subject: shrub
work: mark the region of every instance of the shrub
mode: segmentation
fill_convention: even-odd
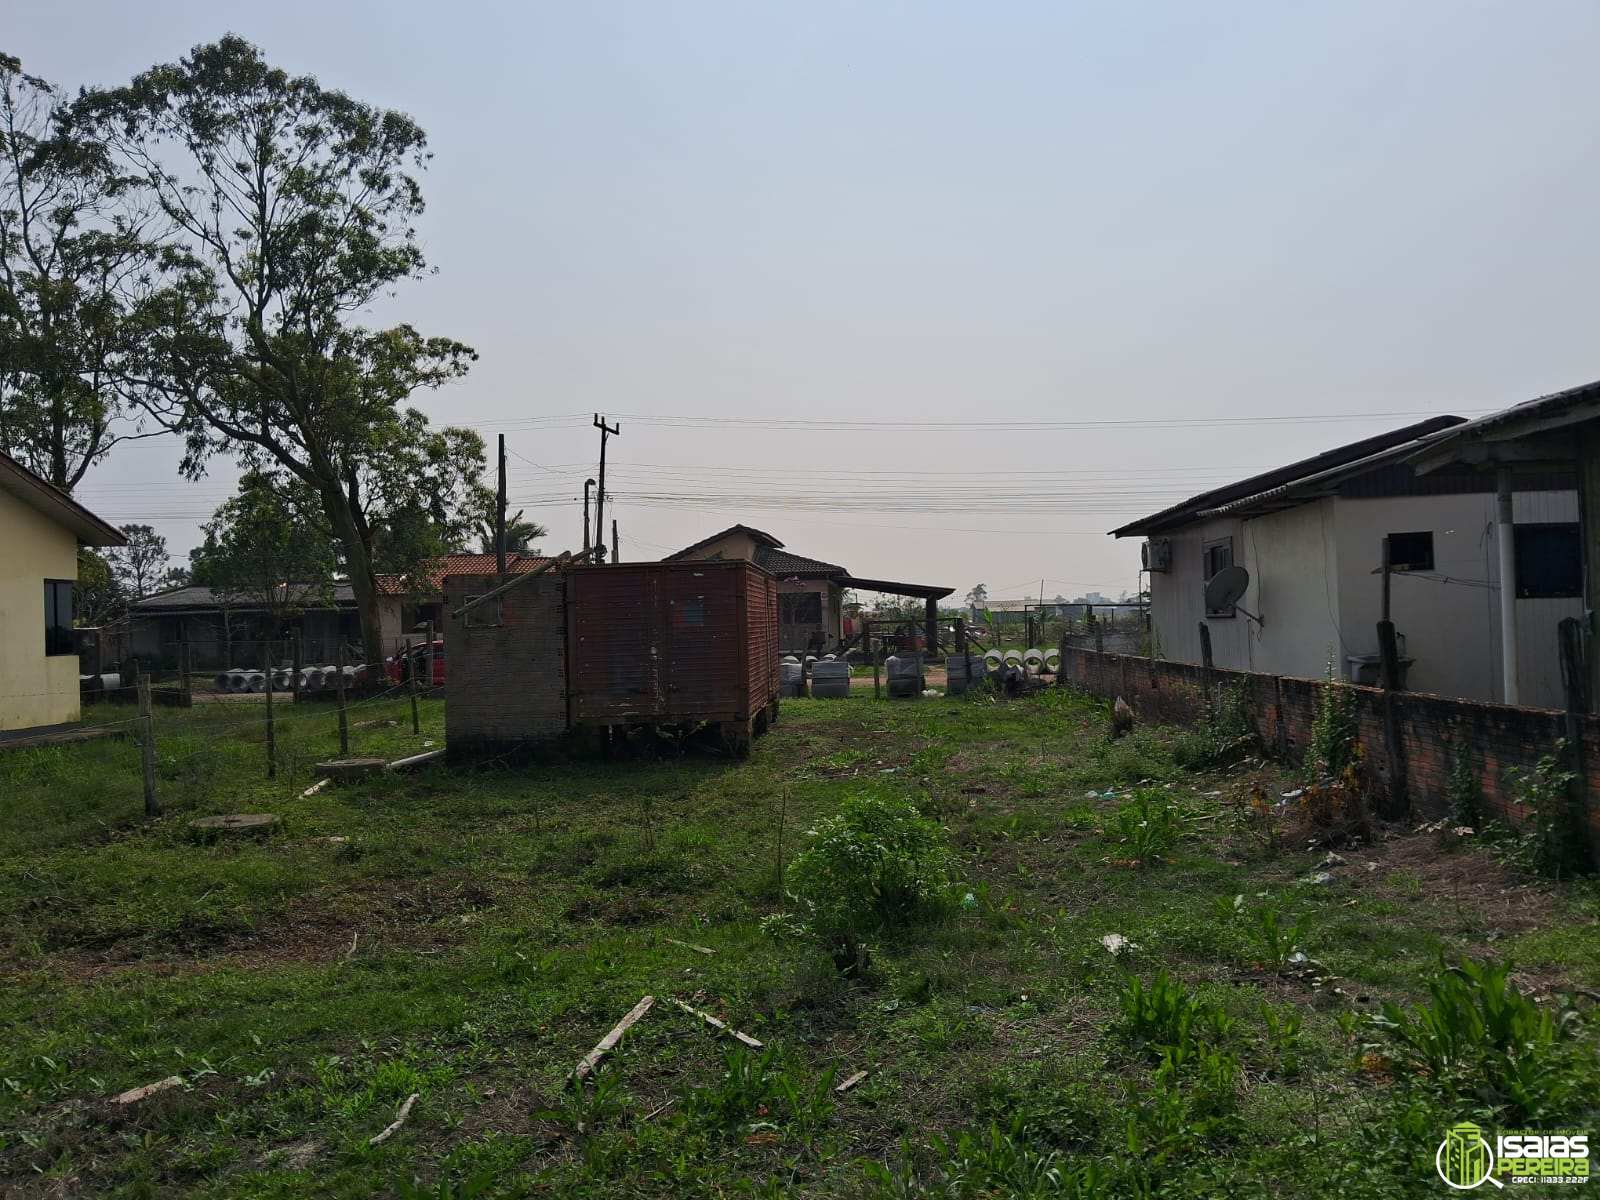
[[[800,906],[797,915],[781,914],[766,921],[767,929],[797,933],[823,944],[843,972],[859,972],[866,964],[866,941],[887,927],[906,924],[938,910],[950,883],[951,856],[942,828],[907,801],[867,794],[845,798],[838,813],[820,822],[811,832],[811,843],[793,862],[787,871],[787,894]]]
[[[1340,776],[1356,761],[1358,746],[1358,725],[1356,709],[1356,694],[1350,685],[1340,680],[1335,673],[1333,656],[1330,650],[1323,685],[1319,692],[1306,766],[1311,780]]]
[[[1137,792],[1132,800],[1118,808],[1112,819],[1110,832],[1125,846],[1130,860],[1143,868],[1159,865],[1169,851],[1178,834],[1177,812],[1163,791],[1146,789]]]
[[[1583,857],[1583,836],[1574,817],[1568,794],[1569,787],[1576,776],[1565,764],[1568,743],[1563,738],[1552,753],[1541,758],[1531,772],[1513,768],[1507,772],[1508,780],[1516,792],[1518,802],[1527,809],[1527,817],[1518,844],[1519,851],[1530,868],[1540,873],[1558,877],[1581,869]]]

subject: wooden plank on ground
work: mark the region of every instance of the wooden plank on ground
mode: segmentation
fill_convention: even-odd
[[[430,750],[389,763],[387,767],[391,770],[405,770],[420,766],[443,758],[447,752],[444,748]]]
[[[703,955],[713,955],[717,952],[714,949],[686,942],[675,938],[668,937],[664,939],[669,943],[690,949]]]
[[[868,1072],[863,1070],[854,1073],[834,1088],[835,1094],[842,1094],[851,1090],[867,1078]]]
[[[584,1058],[568,1077],[582,1081],[599,1061],[617,1045],[624,1033],[646,1014],[654,1003],[654,996],[646,995],[618,1022]]]
[[[114,1104],[125,1105],[136,1103],[159,1093],[182,1085],[182,1079],[178,1076],[172,1076],[152,1084],[128,1090],[112,1098],[110,1102]]]
[[[701,1019],[719,1032],[727,1034],[748,1047],[754,1049],[763,1049],[763,1043],[749,1035],[733,1029],[714,1015],[692,1007],[684,1002],[674,998],[670,1002],[684,1011]]]
[[[382,1131],[369,1140],[369,1146],[375,1146],[386,1141],[396,1133],[405,1123],[420,1094],[414,1093],[408,1097],[399,1110],[395,1121]]]

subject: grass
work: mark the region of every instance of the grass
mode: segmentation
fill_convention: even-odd
[[[1292,786],[1290,771],[1252,765],[1193,775],[1173,765],[1174,732],[1144,728],[1110,743],[1103,706],[1055,691],[1010,704],[980,699],[793,701],[744,763],[708,757],[382,776],[301,796],[335,746],[330,708],[283,706],[278,779],[267,781],[260,704],[240,701],[156,714],[163,818],[143,818],[135,741],[0,753],[0,1188],[6,1196],[607,1196],[1382,1196],[1435,1194],[1432,1154],[1448,1123],[1484,1117],[1472,1061],[1431,1074],[1381,1018],[1426,1005],[1440,956],[1512,960],[1519,988],[1557,1015],[1562,990],[1593,985],[1600,966],[1600,895],[1592,885],[1527,879],[1481,846],[1444,851],[1420,834],[1349,848],[1327,882],[1311,882],[1327,849],[1296,853],[1292,837],[1263,839],[1243,795]],[[764,937],[761,919],[785,907],[778,879],[814,824],[866,789],[910,801],[946,828],[958,881],[947,917],[883,930],[864,979],[844,979],[821,947]],[[1518,1075],[1517,1100],[1553,1128],[1594,1126],[1591,1029],[1583,1016],[1560,1028],[1585,1046]],[[745,1051],[660,1002],[582,1089],[565,1082],[576,1061],[645,993],[683,999],[766,1043]],[[396,757],[442,739],[443,702],[423,700],[423,733],[412,735],[406,702],[376,702],[354,715],[353,751]],[[186,826],[195,814],[276,812],[281,826],[264,840],[195,843]],[[184,1085],[123,1109],[105,1098],[176,1074]],[[411,1093],[421,1097],[396,1136],[369,1146]],[[1132,942],[1114,957],[1100,942],[1113,931]],[[843,1095],[832,1084],[865,1069],[867,1079]]]

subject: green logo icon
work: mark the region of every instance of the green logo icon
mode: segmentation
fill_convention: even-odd
[[[1494,1176],[1494,1153],[1478,1126],[1470,1122],[1462,1122],[1450,1128],[1436,1155],[1436,1169],[1442,1180],[1451,1187],[1460,1190],[1475,1189],[1486,1181],[1498,1188],[1505,1186]]]

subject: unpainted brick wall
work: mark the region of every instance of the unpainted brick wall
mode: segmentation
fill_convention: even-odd
[[[481,623],[491,618],[497,602],[492,600],[464,618],[455,614],[468,596],[483,595],[499,585],[494,576],[450,576],[446,578],[446,731],[448,758],[457,763],[530,753],[561,738],[567,727],[566,658],[563,577],[559,571],[551,571],[513,586],[498,602],[499,625],[485,628]]]
[[[1448,789],[1454,762],[1460,754],[1468,757],[1479,785],[1485,816],[1519,828],[1528,816],[1508,776],[1513,768],[1531,772],[1566,733],[1569,714],[1412,693],[1394,695],[1413,817],[1420,821],[1443,817],[1449,810]],[[1324,681],[1217,669],[1067,646],[1061,658],[1060,683],[1105,699],[1124,697],[1144,721],[1190,725],[1203,709],[1206,694],[1220,685],[1241,690],[1245,707],[1269,753],[1294,763],[1302,761],[1310,740]],[[1359,734],[1372,784],[1382,788],[1390,767],[1380,689],[1346,685],[1355,693]],[[1600,843],[1600,716],[1576,716],[1587,780],[1586,822],[1591,853]]]

